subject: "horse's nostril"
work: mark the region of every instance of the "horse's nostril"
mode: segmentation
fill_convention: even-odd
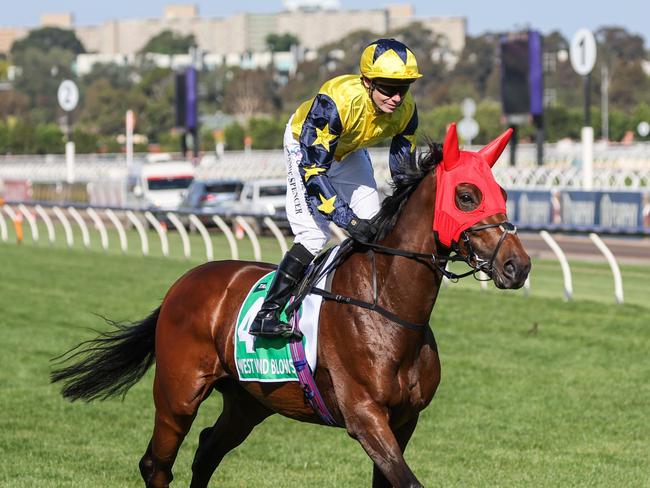
[[[516,273],[516,266],[514,262],[514,260],[509,260],[504,263],[503,269],[504,273],[505,276],[511,279],[515,277]]]

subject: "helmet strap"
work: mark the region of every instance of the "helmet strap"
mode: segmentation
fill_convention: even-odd
[[[373,93],[376,89],[375,81],[371,79],[363,76],[361,77],[363,85],[365,86],[364,80],[365,81],[367,81],[368,85],[366,88],[371,101],[375,110],[376,115],[377,114],[383,114],[382,110],[378,107],[373,98]]]

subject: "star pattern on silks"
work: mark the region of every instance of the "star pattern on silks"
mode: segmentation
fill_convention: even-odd
[[[411,146],[410,147],[410,152],[413,152],[414,148],[415,150],[416,142],[416,135],[414,134],[410,135],[404,135],[405,139],[410,142]]]
[[[304,181],[306,182],[310,179],[309,178],[313,176],[317,176],[321,173],[325,172],[326,168],[319,167],[318,168],[316,164],[313,164],[310,166],[305,167]]]
[[[328,199],[326,198],[321,194],[319,194],[319,197],[322,203],[322,204],[317,207],[318,210],[326,214],[330,214],[334,211],[335,207],[334,206],[334,202],[336,199],[336,195],[335,195]]]
[[[325,149],[328,153],[330,149],[330,142],[337,138],[336,134],[330,134],[329,123],[323,129],[315,128],[317,136],[312,145],[313,146],[318,145],[322,145]]]

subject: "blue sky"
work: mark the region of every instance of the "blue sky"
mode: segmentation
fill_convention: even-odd
[[[603,25],[613,25],[625,27],[628,31],[642,35],[646,41],[646,48],[650,48],[650,9],[644,0],[619,0],[615,1],[593,0],[587,3],[569,0],[552,0],[530,1],[515,0],[503,1],[471,0],[415,0],[408,2],[397,0],[383,2],[379,0],[340,0],[343,9],[366,8],[376,8],[391,3],[410,3],[415,6],[416,14],[426,16],[463,16],[467,18],[469,34],[476,35],[486,31],[504,31],[530,27],[538,29],[544,33],[558,29],[568,38],[582,26],[594,30]],[[199,6],[200,14],[204,16],[225,16],[244,11],[265,13],[283,10],[282,0],[135,0],[114,0],[97,2],[85,0],[20,0],[16,2],[0,0],[6,6],[1,9],[0,22],[1,26],[22,25],[37,26],[42,12],[73,12],[78,25],[94,24],[114,18],[159,17],[162,13],[164,5],[172,3],[193,3]]]

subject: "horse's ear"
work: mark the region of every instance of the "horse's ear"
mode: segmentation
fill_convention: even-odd
[[[460,158],[460,153],[459,149],[457,132],[455,123],[451,123],[447,131],[447,132],[443,147],[443,167],[448,171],[457,165]]]
[[[485,159],[488,164],[492,167],[496,162],[508,143],[513,133],[513,129],[509,128],[499,136],[487,145],[480,150],[479,152]]]

